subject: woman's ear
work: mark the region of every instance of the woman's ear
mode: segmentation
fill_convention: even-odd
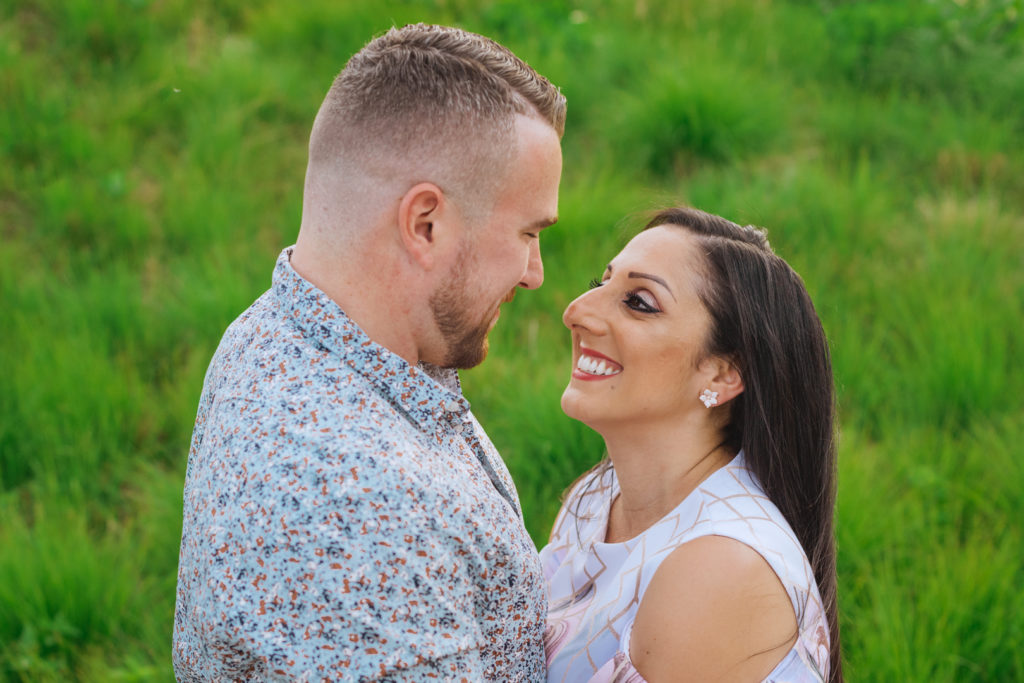
[[[710,375],[706,389],[711,392],[717,392],[717,405],[723,404],[733,399],[744,391],[744,384],[742,376],[738,367],[732,359],[723,357],[715,357],[704,360],[702,364],[708,364],[704,369],[708,371]]]
[[[418,263],[426,270],[432,270],[437,262],[437,235],[436,224],[446,208],[446,201],[444,193],[436,184],[423,182],[412,186],[400,200],[398,211],[398,227],[400,240],[412,260]]]

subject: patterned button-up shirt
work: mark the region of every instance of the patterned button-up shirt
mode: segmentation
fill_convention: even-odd
[[[456,373],[423,364],[414,366],[374,342],[327,296],[292,270],[287,249],[277,261],[272,287],[229,327],[211,363],[201,397],[187,466],[174,633],[174,666],[179,681],[464,680],[536,681],[543,679],[543,632],[546,608],[542,573],[534,546],[523,525],[517,495],[509,473],[462,397]]]

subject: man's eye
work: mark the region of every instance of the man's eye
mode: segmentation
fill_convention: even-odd
[[[593,289],[602,286],[603,283],[599,280],[596,278],[594,278],[590,280],[588,287],[589,289]]]

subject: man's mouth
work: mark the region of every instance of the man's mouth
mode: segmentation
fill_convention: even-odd
[[[500,310],[501,306],[512,301],[516,293],[516,288],[511,289],[497,306],[490,320],[488,330],[493,329],[497,322],[500,316]]]

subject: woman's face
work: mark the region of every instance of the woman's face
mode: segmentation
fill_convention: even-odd
[[[709,364],[701,362],[711,318],[698,297],[697,288],[702,278],[697,239],[680,227],[664,225],[641,232],[609,263],[598,286],[582,294],[567,307],[562,319],[572,333],[573,371],[561,402],[564,413],[600,431],[602,426],[627,421],[632,425],[653,424],[667,420],[677,425],[706,411],[698,396],[714,374]]]

